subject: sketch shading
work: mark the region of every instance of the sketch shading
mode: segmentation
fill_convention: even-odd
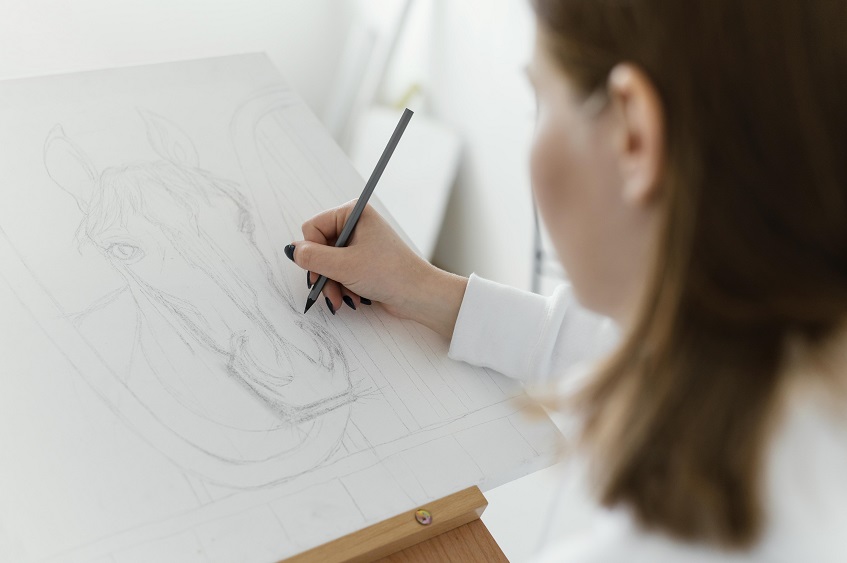
[[[199,155],[190,138],[170,120],[146,110],[138,110],[149,142],[160,159],[113,165],[98,171],[83,149],[58,124],[48,133],[44,146],[44,163],[51,180],[76,200],[81,216],[76,238],[80,245],[92,245],[126,283],[72,318],[83,331],[86,324],[129,323],[135,328],[129,357],[112,359],[113,373],[153,416],[201,455],[174,459],[187,470],[224,485],[250,488],[284,480],[319,465],[335,451],[345,431],[355,394],[343,348],[319,317],[307,317],[298,312],[289,289],[278,280],[269,261],[257,243],[254,209],[235,183],[201,168]]]

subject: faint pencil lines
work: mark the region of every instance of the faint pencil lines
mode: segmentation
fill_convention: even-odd
[[[83,150],[57,124],[44,143],[44,161],[49,177],[75,200],[81,212],[80,227],[73,236],[95,248],[126,283],[70,318],[77,328],[85,324],[90,335],[107,327],[97,326],[99,316],[128,292],[137,308],[125,370],[138,374],[131,381],[117,377],[154,418],[207,458],[198,462],[172,449],[168,456],[195,472],[229,485],[250,487],[279,482],[319,465],[340,443],[355,394],[341,346],[322,323],[296,316],[290,291],[278,282],[256,242],[252,206],[234,183],[200,168],[200,157],[189,136],[166,118],[140,109],[149,143],[162,160],[122,164],[98,171]],[[253,416],[261,427],[240,427],[220,413],[221,403],[211,410],[208,401],[233,383],[260,402],[274,417]],[[258,129],[260,120],[286,104],[276,91],[248,101],[234,117],[232,131]],[[295,433],[285,440],[232,440],[235,435],[288,433],[289,428]],[[204,379],[189,375],[208,363],[213,371]],[[242,468],[270,463],[268,468],[243,472]],[[247,146],[237,154],[241,158],[258,149]]]

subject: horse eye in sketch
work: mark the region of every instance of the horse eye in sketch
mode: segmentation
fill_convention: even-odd
[[[134,263],[143,258],[144,254],[142,249],[132,244],[120,242],[110,244],[105,250],[109,257],[114,258],[124,263],[129,264]]]
[[[253,220],[252,215],[246,209],[241,209],[239,212],[238,223],[240,231],[247,234],[252,234],[255,229],[255,224]]]

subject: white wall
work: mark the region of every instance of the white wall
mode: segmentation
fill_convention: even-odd
[[[528,152],[534,126],[535,105],[532,91],[524,75],[524,68],[530,57],[534,35],[534,18],[527,0],[433,0],[432,77],[428,85],[428,99],[433,115],[445,121],[462,134],[465,143],[462,163],[434,260],[439,265],[460,274],[475,272],[491,279],[526,289],[530,288],[533,244],[533,222],[528,167]]]
[[[318,114],[324,107],[351,16],[349,0],[4,0],[0,23],[0,79],[117,66],[152,63],[254,51],[266,51],[291,84]]]
[[[422,100],[414,100],[411,106],[441,121],[461,136],[463,148],[461,165],[433,261],[448,270],[466,275],[474,271],[483,276],[529,290],[531,280],[534,226],[529,184],[528,151],[534,125],[535,106],[532,92],[524,74],[524,68],[530,57],[534,38],[534,19],[528,0],[416,0],[383,86],[377,95],[380,102],[392,105],[414,84],[421,86]],[[380,27],[390,26],[405,0],[357,0],[357,8]]]

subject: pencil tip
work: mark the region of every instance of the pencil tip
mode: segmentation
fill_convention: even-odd
[[[304,312],[305,315],[315,302],[315,300],[313,300],[310,298],[308,298],[307,301]]]

